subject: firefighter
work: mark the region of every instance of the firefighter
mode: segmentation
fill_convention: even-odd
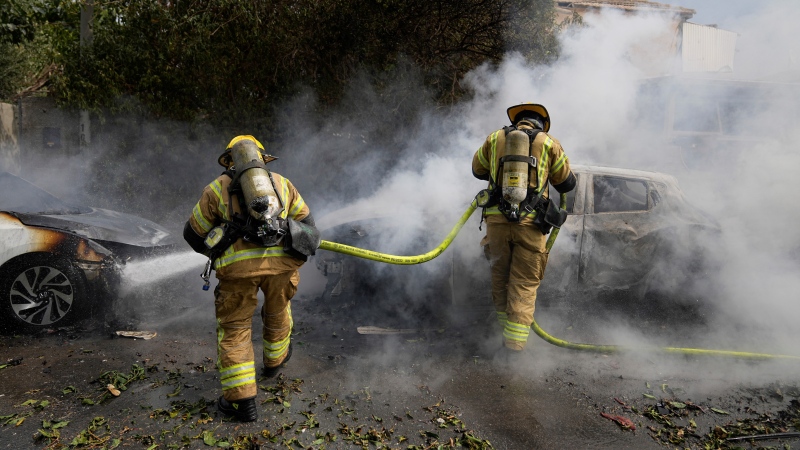
[[[254,136],[244,135],[233,138],[217,161],[227,170],[205,188],[184,228],[184,238],[194,250],[210,257],[218,282],[214,291],[217,339],[217,363],[223,394],[218,400],[218,409],[225,414],[246,422],[257,420],[256,395],[256,367],[251,337],[252,317],[258,304],[257,294],[259,289],[265,294],[261,314],[263,322],[263,375],[273,378],[293,354],[290,336],[293,324],[290,301],[298,288],[300,268],[307,258],[319,244],[317,231],[308,206],[288,178],[267,170],[265,164],[277,158],[264,153],[264,147]],[[254,155],[249,162],[236,163],[235,155]]]
[[[497,319],[502,329],[503,343],[499,354],[507,361],[519,356],[526,344],[533,319],[537,290],[543,277],[548,257],[546,246],[546,235],[553,226],[561,226],[567,214],[548,199],[548,182],[560,193],[570,192],[576,185],[576,176],[571,172],[569,162],[559,142],[547,133],[550,127],[550,117],[545,107],[539,104],[524,103],[512,106],[507,111],[511,125],[490,134],[473,156],[472,171],[476,178],[488,181],[490,201],[484,205],[482,219],[486,221],[487,231],[481,243],[490,265],[492,294]],[[522,178],[522,195],[515,199],[510,195]],[[513,149],[512,137],[521,149],[520,154],[509,156]],[[523,169],[515,168],[512,174],[510,166],[513,162]]]

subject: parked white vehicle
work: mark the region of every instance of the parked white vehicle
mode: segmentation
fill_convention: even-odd
[[[6,172],[0,172],[0,303],[0,331],[35,330],[64,325],[90,314],[93,307],[99,307],[112,300],[118,283],[120,266],[130,260],[145,257],[173,249],[176,242],[166,229],[144,218],[109,210],[71,205],[21,178]]]

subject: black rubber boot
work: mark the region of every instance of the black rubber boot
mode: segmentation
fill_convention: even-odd
[[[520,350],[513,350],[502,344],[495,354],[492,361],[493,365],[502,369],[514,369],[518,367],[521,362],[523,352]]]
[[[274,378],[279,373],[280,369],[284,367],[289,360],[292,354],[292,343],[290,342],[287,353],[286,358],[278,366],[270,368],[265,367],[263,371],[263,375],[268,378]]]
[[[218,400],[218,408],[222,413],[235,418],[236,419],[243,422],[248,422],[257,421],[258,415],[255,398],[230,402],[226,400],[221,396]]]

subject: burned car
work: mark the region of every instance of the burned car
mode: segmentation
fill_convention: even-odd
[[[28,331],[64,325],[88,315],[95,309],[100,310],[113,296],[119,282],[121,268],[127,261],[172,251],[176,244],[171,234],[163,227],[146,219],[121,212],[69,204],[23,179],[7,172],[0,172],[0,191],[4,192],[0,200],[0,328],[4,331]]]
[[[546,274],[542,284],[542,306],[547,306],[549,300],[560,300],[565,297],[595,299],[602,293],[609,293],[627,302],[634,300],[652,301],[658,296],[673,304],[694,302],[697,287],[694,283],[704,277],[707,283],[713,278],[709,273],[715,270],[714,250],[719,244],[720,227],[716,221],[688,201],[673,176],[655,172],[594,166],[573,166],[578,185],[568,196],[568,218],[550,255]]]
[[[689,202],[672,176],[661,173],[607,167],[578,165],[571,167],[577,178],[577,187],[567,195],[568,217],[551,252],[545,276],[539,291],[537,305],[545,308],[582,306],[602,298],[623,302],[628,306],[635,301],[640,311],[661,309],[661,302],[691,306],[697,302],[698,282],[709,283],[716,265],[711,257],[720,232],[718,223]],[[412,272],[403,267],[376,272],[377,263],[323,251],[317,255],[317,266],[326,276],[328,281],[324,296],[328,298],[358,291],[363,295],[387,296],[381,287],[425,284],[440,291],[421,302],[426,304],[433,298],[458,310],[490,305],[489,269],[482,252],[475,251],[481,236],[459,237],[445,253],[437,259],[441,268],[431,273]],[[387,211],[379,215],[352,215],[350,211],[338,211],[319,220],[324,239],[366,248],[376,243],[368,236],[384,233],[394,220]],[[424,253],[430,248],[413,248],[404,254]],[[559,198],[558,193],[551,187],[550,198]],[[398,277],[399,283],[386,282],[390,277]],[[426,276],[439,278],[427,281]]]

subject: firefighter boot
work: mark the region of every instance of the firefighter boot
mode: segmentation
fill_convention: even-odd
[[[290,359],[292,352],[292,343],[290,342],[288,349],[287,354],[285,358],[278,366],[272,367],[265,367],[263,371],[263,375],[268,378],[273,378],[277,375],[281,368],[283,368]]]
[[[493,360],[493,364],[500,369],[512,369],[516,368],[521,364],[523,351],[509,348],[504,345],[502,345],[495,354]]]
[[[242,422],[248,422],[257,421],[258,415],[255,398],[241,400],[229,402],[222,395],[218,401],[218,408],[221,412]]]

